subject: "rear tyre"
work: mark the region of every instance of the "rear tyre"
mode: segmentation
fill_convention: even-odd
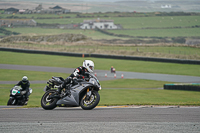
[[[82,109],[86,110],[90,110],[96,107],[98,104],[100,100],[100,96],[98,92],[99,91],[92,91],[92,93],[90,97],[91,98],[86,99],[86,95],[88,94],[85,94],[81,99],[80,105],[82,108]]]
[[[54,90],[50,90],[46,92],[43,96],[41,100],[41,104],[42,108],[46,110],[50,110],[54,109],[57,105],[56,104],[58,100],[58,98],[48,99],[50,95],[54,94],[57,92]]]

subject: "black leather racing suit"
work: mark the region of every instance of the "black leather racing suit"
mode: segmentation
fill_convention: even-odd
[[[17,86],[21,86],[22,90],[22,91],[26,91],[25,96],[26,100],[27,100],[29,95],[30,95],[29,89],[30,85],[30,82],[28,80],[25,85],[22,81],[20,81],[15,85]]]
[[[58,92],[61,93],[61,90],[66,87],[66,85],[70,83],[75,76],[77,79],[83,79],[88,76],[88,75],[85,73],[89,71],[84,67],[80,66],[81,67],[76,68],[72,74],[64,80],[63,85],[62,83],[58,89]]]

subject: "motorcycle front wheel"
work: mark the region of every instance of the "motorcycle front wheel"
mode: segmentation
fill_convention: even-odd
[[[17,104],[17,100],[14,98],[10,98],[7,103],[7,105],[16,105]]]
[[[90,110],[96,107],[98,104],[100,100],[100,96],[98,92],[99,91],[92,91],[92,93],[90,97],[88,98],[87,99],[87,94],[84,95],[81,100],[80,105],[82,109],[86,110]]]
[[[56,91],[54,90],[50,90],[46,92],[43,96],[41,100],[41,105],[43,109],[47,110],[51,110],[55,108],[57,106],[56,103],[58,100],[58,98],[55,98],[49,99],[49,96],[56,93]]]

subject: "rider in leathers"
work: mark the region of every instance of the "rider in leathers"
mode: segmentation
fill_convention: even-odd
[[[22,91],[26,91],[25,96],[26,101],[28,101],[28,97],[30,94],[29,90],[30,84],[30,83],[27,76],[23,76],[22,80],[18,82],[15,86],[21,86],[22,90]]]
[[[83,66],[81,66],[75,69],[73,73],[68,77],[64,80],[63,84],[61,84],[58,88],[58,93],[61,94],[62,89],[65,88],[67,84],[71,83],[71,81],[74,81],[75,83],[75,79],[83,79],[89,75],[85,73],[88,72],[93,72],[94,68],[94,62],[90,60],[86,60],[83,62]],[[66,89],[68,89],[67,87]]]

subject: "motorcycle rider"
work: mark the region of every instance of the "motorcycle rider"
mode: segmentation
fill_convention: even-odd
[[[29,98],[28,96],[30,95],[29,89],[30,85],[30,83],[27,76],[23,76],[21,81],[20,81],[14,86],[21,86],[22,90],[22,91],[26,91],[25,96],[26,104]]]
[[[94,68],[94,62],[90,60],[84,60],[83,65],[79,67],[77,67],[71,75],[64,80],[63,84],[61,84],[58,88],[58,93],[61,94],[62,89],[66,87],[66,85],[72,82],[73,81],[75,82],[76,79],[83,79],[88,76],[87,73],[88,72],[93,72]],[[66,89],[68,89],[67,87]]]

